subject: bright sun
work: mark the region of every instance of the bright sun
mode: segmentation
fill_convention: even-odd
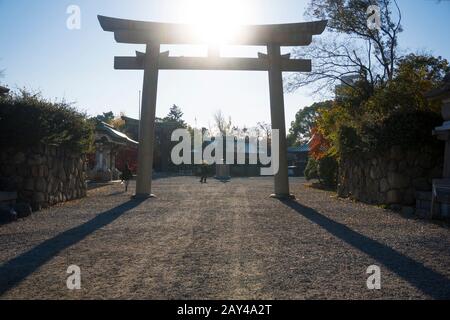
[[[226,44],[239,31],[239,26],[246,23],[246,19],[248,19],[248,13],[243,4],[244,1],[240,0],[192,0],[190,1],[184,0],[184,10],[183,15],[189,23],[194,24],[195,32],[205,43],[216,44]]]

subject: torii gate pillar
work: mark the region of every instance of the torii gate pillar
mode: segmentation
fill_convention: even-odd
[[[157,96],[158,78],[159,71],[158,64],[160,49],[160,44],[147,44],[145,57],[144,68],[143,92],[141,110],[140,129],[140,143],[138,151],[138,165],[136,187],[136,198],[142,198],[155,197],[151,192],[153,162],[155,131],[155,120]]]
[[[281,63],[281,59],[282,59],[279,45],[269,44],[267,48],[268,52],[268,58],[270,62],[269,67],[269,79],[270,101],[271,117],[272,129],[276,129],[279,130],[279,150],[278,148],[279,170],[275,175],[274,184],[275,193],[271,195],[271,197],[284,199],[289,198],[296,198],[290,194],[289,187],[287,152],[285,117],[284,96]]]

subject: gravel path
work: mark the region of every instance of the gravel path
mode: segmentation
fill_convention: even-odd
[[[153,190],[159,198],[143,202],[131,201],[118,184],[90,191],[89,197],[39,212],[24,220],[0,227],[0,298],[65,299],[270,299],[410,299],[450,298],[450,233],[448,227],[423,221],[410,219],[382,209],[335,198],[332,193],[308,188],[302,179],[292,179],[291,188],[299,200],[285,203],[266,197],[272,192],[272,178],[233,179],[228,184],[213,180],[202,186],[192,176],[155,180]],[[368,290],[366,286],[366,270],[371,264],[381,267],[382,290]],[[71,264],[81,267],[82,290],[71,291],[66,288],[67,269]]]

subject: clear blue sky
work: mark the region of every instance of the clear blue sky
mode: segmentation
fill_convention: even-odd
[[[116,44],[111,34],[102,31],[97,20],[97,14],[134,19],[170,22],[191,22],[205,15],[195,3],[202,0],[44,0],[39,1],[19,0],[0,0],[0,69],[6,69],[5,76],[0,81],[11,88],[24,87],[40,90],[46,98],[64,98],[69,101],[74,101],[79,108],[92,115],[111,110],[116,113],[123,112],[132,117],[138,117],[138,93],[142,86],[142,71],[113,71],[113,56],[118,55],[132,55],[139,46]],[[196,117],[198,126],[208,126],[212,121],[212,114],[219,109],[232,117],[233,122],[241,126],[253,126],[259,121],[270,121],[267,73],[262,72],[166,71],[160,73],[157,116],[164,116],[173,104],[179,105],[184,112],[186,121],[194,126]],[[400,44],[403,49],[414,51],[424,50],[450,59],[450,42],[448,37],[450,29],[450,1],[418,0],[400,0],[405,32],[401,35]],[[219,13],[212,13],[212,17],[230,18],[250,24],[298,22],[304,20],[303,16],[306,0],[226,0]],[[287,126],[293,120],[297,110],[321,98],[309,96],[307,90],[285,95]],[[81,8],[81,29],[69,31],[66,27],[66,9],[73,3]],[[256,56],[256,49],[224,49],[223,54]],[[172,48],[174,54],[191,54],[195,52],[204,52],[202,48]]]

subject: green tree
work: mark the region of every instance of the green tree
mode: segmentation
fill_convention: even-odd
[[[305,176],[308,181],[313,179],[317,179],[318,178],[317,165],[317,160],[312,157],[311,156],[308,160],[307,166],[306,167],[304,173]]]
[[[111,111],[104,113],[101,115],[97,115],[96,118],[97,120],[110,124],[115,118],[115,116],[113,112]]]
[[[181,108],[174,104],[170,109],[168,114],[164,119],[163,117],[162,122],[165,122],[176,123],[179,128],[186,128],[186,126],[187,126],[185,122],[182,118],[184,114],[181,109]]]
[[[322,19],[328,20],[328,35],[323,35],[309,47],[295,49],[292,55],[312,58],[314,62],[314,70],[309,73],[294,73],[288,80],[286,86],[288,90],[293,91],[300,87],[313,83],[317,84],[317,92],[325,89],[331,91],[337,83],[343,83],[350,86],[354,86],[353,82],[349,80],[349,76],[357,76],[360,82],[359,86],[365,90],[365,94],[370,96],[377,85],[383,85],[393,78],[395,65],[399,58],[398,51],[398,36],[403,30],[401,25],[402,17],[401,12],[396,0],[310,0],[306,14],[307,18],[315,20]],[[379,8],[380,20],[380,29],[373,29],[368,27],[368,20],[375,12],[368,12],[369,7],[375,5]]]
[[[430,111],[440,113],[440,104],[436,102],[431,102],[424,97],[425,93],[439,85],[442,81],[446,73],[450,71],[449,64],[447,60],[440,57],[434,57],[430,55],[423,55],[409,54],[398,61],[395,71],[395,77],[383,88],[377,88],[373,96],[369,98],[362,108],[377,118],[382,119],[396,112],[407,112],[415,110]]]
[[[312,128],[315,126],[316,120],[319,114],[319,109],[323,108],[330,109],[333,102],[331,101],[326,101],[322,102],[319,102],[312,105],[304,108],[297,112],[295,119],[291,124],[291,128],[289,129],[288,140],[288,145],[293,146],[299,145],[305,143],[310,140],[312,136],[311,133]]]
[[[317,171],[319,178],[321,184],[328,186],[336,186],[337,182],[338,163],[334,157],[330,156],[322,158],[318,161],[317,166]]]
[[[56,102],[48,100],[42,97],[40,93],[31,92],[24,89],[9,95],[5,98],[0,100],[0,148],[26,148],[41,144],[56,145],[66,147],[76,152],[85,153],[91,151],[94,138],[94,130],[92,122],[88,120],[85,114],[78,111],[70,104],[64,101]]]

